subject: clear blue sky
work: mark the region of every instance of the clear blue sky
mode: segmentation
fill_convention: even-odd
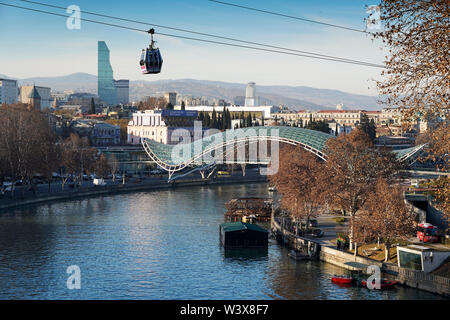
[[[380,69],[273,54],[158,36],[156,38],[164,56],[164,65],[162,74],[151,76],[144,76],[139,73],[138,61],[141,48],[148,45],[149,38],[146,34],[104,26],[82,21],[80,30],[67,30],[65,18],[57,17],[0,6],[0,73],[19,78],[62,75],[78,72],[97,73],[97,40],[105,40],[111,51],[111,60],[115,78],[144,79],[148,80],[189,78],[237,82],[254,81],[258,84],[273,85],[300,85],[341,90],[348,92],[375,95],[376,91],[372,79],[379,77]],[[66,7],[73,4],[78,5],[82,10],[91,11],[159,24],[216,34],[248,40],[378,63],[382,63],[384,54],[378,42],[373,42],[367,35],[245,10],[222,5],[204,0],[183,1],[179,0],[151,1],[136,0],[120,1],[70,1],[40,0],[47,3]],[[376,0],[372,2],[355,0],[342,1],[300,0],[274,1],[262,0],[228,0],[234,3],[360,29],[364,29],[365,5],[378,4]],[[0,0],[3,2],[66,14],[63,10],[51,9],[14,0]],[[147,27],[118,21],[111,22],[145,29]],[[187,34],[156,28],[156,31],[192,36]],[[82,18],[101,19],[97,17],[82,14]]]

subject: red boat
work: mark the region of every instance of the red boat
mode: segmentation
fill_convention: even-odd
[[[380,285],[381,288],[379,289],[386,289],[392,287],[398,283],[398,281],[386,279],[382,279]],[[367,287],[367,283],[364,279],[363,281],[362,279],[361,284],[363,287]]]
[[[353,280],[353,278],[351,277],[339,276],[335,276],[331,278],[331,280],[333,283],[342,284],[351,284]]]

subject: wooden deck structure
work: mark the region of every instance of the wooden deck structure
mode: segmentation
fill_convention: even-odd
[[[227,209],[225,216],[225,220],[234,222],[241,221],[243,217],[254,216],[256,221],[261,222],[266,222],[270,221],[272,209],[272,198],[245,197],[246,198],[241,198],[233,199],[224,204]]]

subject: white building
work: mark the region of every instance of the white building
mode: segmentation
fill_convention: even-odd
[[[0,78],[0,104],[13,104],[17,103],[18,99],[18,89],[17,80],[8,79],[4,79]]]
[[[230,106],[224,108],[228,109],[231,113],[236,112],[261,112],[265,119],[270,119],[273,113],[278,111],[279,107],[273,106],[251,106],[253,107],[247,106]],[[186,106],[184,110],[189,110],[201,112],[213,112],[214,110],[218,113],[221,113],[223,110],[223,106]]]
[[[119,80],[114,80],[115,88],[116,86],[117,99],[117,103],[125,105],[129,103],[129,80],[121,79]]]
[[[48,87],[35,86],[38,93],[41,98],[40,107],[41,110],[47,109],[51,107],[52,105],[53,100],[51,96],[51,89]],[[28,85],[24,86],[20,86],[20,102],[25,103],[30,103],[29,98],[29,96],[34,86],[32,85]]]
[[[133,113],[132,120],[128,122],[127,131],[127,140],[128,144],[140,144],[143,138],[147,138],[164,144],[176,144],[183,141],[182,137],[174,138],[173,133],[178,129],[184,129],[188,131],[190,136],[191,141],[196,140],[203,137],[204,132],[208,128],[201,128],[201,124],[199,124],[199,132],[195,131],[194,122],[197,120],[198,112],[185,110],[146,110]]]

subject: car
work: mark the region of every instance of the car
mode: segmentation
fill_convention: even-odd
[[[231,176],[229,172],[227,171],[218,171],[217,173],[217,177],[229,177]]]
[[[319,228],[315,228],[313,229],[305,235],[308,235],[306,236],[317,237],[322,237],[324,236],[324,232],[320,229]]]
[[[106,186],[106,181],[105,183],[104,179],[94,179],[93,182],[94,185],[97,186]]]
[[[311,219],[310,218],[308,227],[311,228],[316,228],[318,227],[318,223],[316,219]],[[302,220],[304,221],[301,221],[301,225],[303,228],[306,224],[306,221]]]

